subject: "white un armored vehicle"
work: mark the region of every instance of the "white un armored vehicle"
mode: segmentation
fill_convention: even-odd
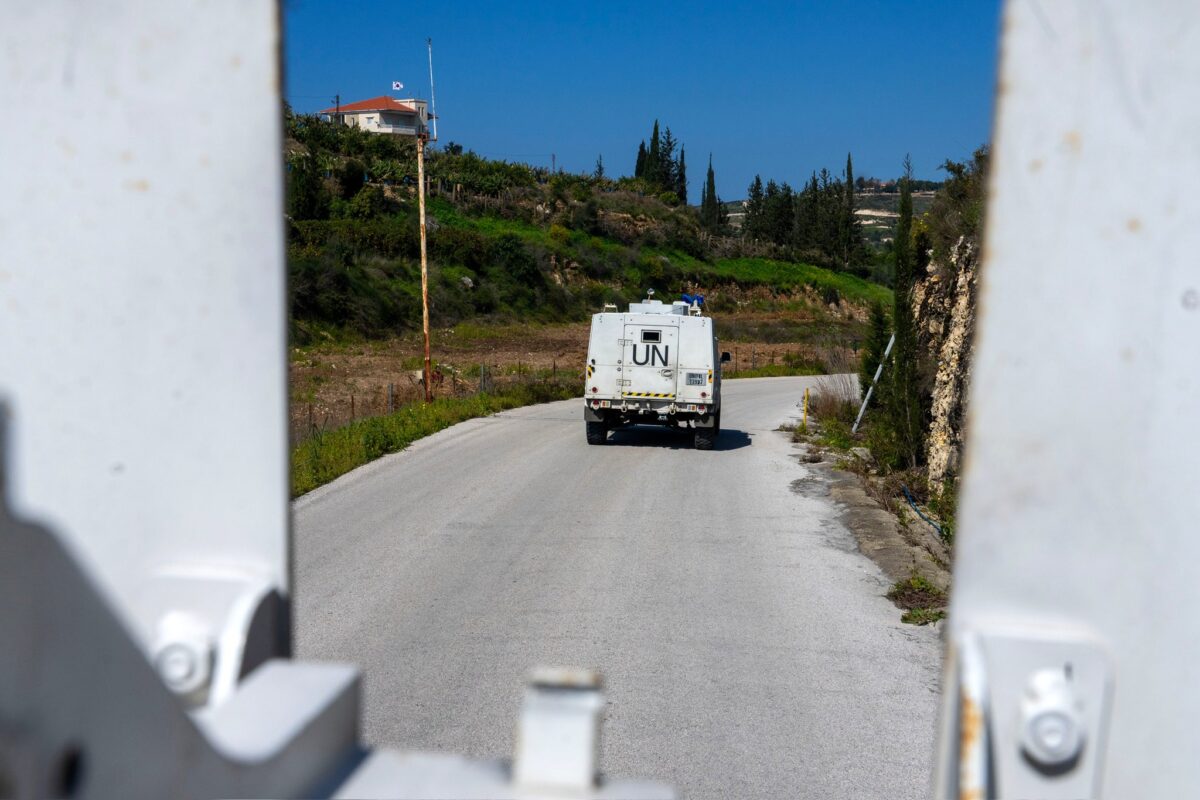
[[[587,357],[584,412],[587,442],[594,445],[604,444],[610,430],[635,424],[657,424],[694,430],[695,448],[711,450],[720,430],[721,406],[721,364],[729,359],[729,353],[719,353],[712,319],[703,316],[703,297],[686,295],[669,305],[653,298],[653,289],[645,302],[630,304],[628,313],[618,313],[614,304],[593,317]]]

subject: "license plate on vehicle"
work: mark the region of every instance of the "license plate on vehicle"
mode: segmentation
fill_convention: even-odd
[[[686,374],[686,384],[689,386],[701,386],[705,385],[705,377],[704,373],[696,373],[690,372]]]

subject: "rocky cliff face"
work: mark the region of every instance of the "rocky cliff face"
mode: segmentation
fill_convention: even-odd
[[[972,238],[960,236],[943,263],[931,260],[924,276],[914,284],[912,299],[919,349],[928,356],[928,371],[932,380],[931,421],[926,444],[926,457],[931,487],[957,477],[964,434],[963,424],[974,337],[978,267],[978,243]]]

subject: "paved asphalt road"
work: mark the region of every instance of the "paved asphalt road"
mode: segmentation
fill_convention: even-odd
[[[524,677],[534,665],[577,665],[601,669],[608,684],[602,767],[609,775],[665,780],[691,798],[915,798],[928,796],[940,678],[940,644],[934,630],[901,625],[882,574],[857,548],[819,482],[792,482],[818,473],[795,459],[796,450],[776,428],[797,414],[796,403],[813,378],[727,381],[722,433],[714,452],[693,451],[687,438],[653,427],[615,433],[606,447],[586,446],[579,400],[532,407],[464,423],[354,472],[298,500],[294,505],[297,651],[301,658],[354,661],[363,668],[366,688],[365,736],[371,744],[499,758],[510,755]]]

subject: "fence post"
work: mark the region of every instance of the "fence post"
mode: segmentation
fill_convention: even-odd
[[[394,383],[389,382],[388,387],[387,403],[388,415],[392,414],[394,411]]]

